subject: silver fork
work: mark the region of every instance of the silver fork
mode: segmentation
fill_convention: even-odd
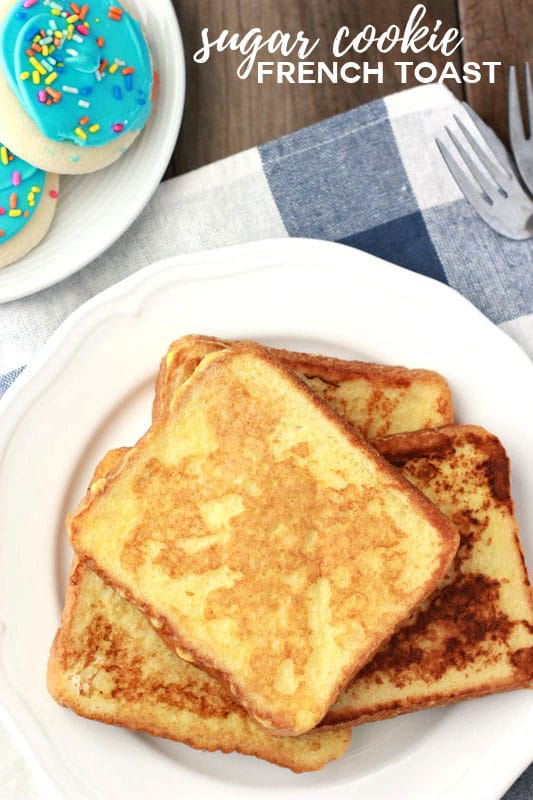
[[[443,142],[437,138],[436,142],[443,158],[456,182],[468,201],[487,224],[497,232],[510,239],[521,240],[533,238],[533,202],[522,188],[515,173],[511,159],[502,143],[465,102],[464,105],[477,130],[488,149],[489,153],[483,148],[458,116],[454,115],[455,122],[469,146],[468,150],[447,125],[446,130],[469,173],[468,175]]]
[[[526,139],[524,129],[523,120],[520,108],[516,70],[514,66],[510,67],[508,93],[508,112],[510,137],[513,154],[521,176],[529,191],[533,194],[533,89],[529,64],[525,63],[526,89],[526,105],[529,129],[529,139]]]

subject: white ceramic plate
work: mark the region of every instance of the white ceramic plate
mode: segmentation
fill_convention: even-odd
[[[68,319],[0,403],[0,615],[2,619],[0,687],[7,717],[46,788],[43,797],[112,800],[168,799],[179,795],[226,800],[254,796],[282,800],[319,794],[325,800],[357,797],[361,800],[469,800],[497,800],[530,760],[532,739],[533,693],[514,692],[355,728],[350,753],[318,774],[297,776],[252,758],[201,753],[180,745],[83,720],[56,706],[45,691],[47,653],[59,620],[70,555],[65,543],[63,519],[83,494],[94,465],[109,447],[132,444],[148,425],[153,384],[159,360],[172,339],[188,332],[257,339],[267,344],[439,370],[450,380],[460,421],[483,424],[502,438],[514,463],[513,489],[529,562],[533,555],[533,496],[529,487],[533,446],[533,367],[521,350],[452,289],[352,249],[317,241],[281,240],[182,257],[147,268],[88,302]]]
[[[40,244],[21,261],[0,270],[0,303],[35,293],[60,281],[84,267],[112,245],[134,222],[149,201],[160,182],[174,149],[182,119],[185,94],[185,66],[182,39],[171,0],[128,0],[128,7],[141,22],[149,43],[155,67],[159,73],[160,81],[152,115],[141,135],[124,156],[107,169],[83,176],[65,176],[61,180],[58,208],[50,231]]]

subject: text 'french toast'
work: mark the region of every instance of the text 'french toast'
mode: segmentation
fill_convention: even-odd
[[[270,353],[287,368],[294,372],[337,413],[350,423],[367,439],[397,433],[444,426],[453,423],[453,407],[450,389],[445,379],[436,372],[420,369],[409,369],[270,348]],[[235,343],[205,336],[189,335],[173,342],[161,363],[153,406],[153,419],[158,418],[169,406],[173,394],[192,373],[205,356],[231,346]]]
[[[454,562],[438,590],[360,672],[342,694],[325,719],[325,724],[357,724],[420,709],[526,686],[533,678],[533,598],[520,546],[510,491],[509,461],[499,440],[480,427],[453,426],[437,431],[388,437],[375,443],[381,453],[400,468],[404,476],[426,494],[455,524],[461,535],[461,543]]]
[[[180,656],[216,673],[255,719],[276,735],[299,735],[316,726],[343,687],[422,600],[434,590],[456,551],[458,539],[454,526],[295,377],[261,347],[247,343],[209,355],[174,396],[172,413],[163,416],[125,457],[111,479],[98,481],[69,523],[69,536],[79,557],[150,616]]]

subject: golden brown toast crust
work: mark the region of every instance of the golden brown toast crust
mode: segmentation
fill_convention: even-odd
[[[95,498],[104,493],[105,489],[86,498],[69,524],[71,540],[80,557],[110,585],[120,589],[128,599],[161,623],[161,634],[172,642],[182,655],[214,673],[229,686],[236,697],[260,722],[279,735],[302,733],[315,725],[342,688],[373,654],[383,640],[389,637],[409,612],[432,592],[446,569],[457,547],[457,533],[448,520],[411,485],[401,479],[378,454],[358,437],[350,426],[341,422],[328,406],[291,373],[287,372],[275,358],[253,343],[242,343],[222,352],[203,369],[200,375],[179,393],[172,416],[178,418],[179,409],[197,401],[198,386],[218,375],[220,387],[225,385],[226,375],[221,372],[237,359],[252,358],[279,375],[284,385],[291,384],[294,390],[305,397],[308,406],[318,411],[321,419],[329,421],[358,452],[364,452],[366,460],[373,465],[388,487],[409,498],[410,513],[415,513],[439,536],[439,549],[435,556],[431,573],[417,588],[397,601],[401,606],[394,616],[391,612],[376,631],[366,632],[364,651],[359,650],[349,665],[338,671],[319,707],[322,711],[313,711],[305,722],[296,722],[288,708],[279,701],[279,712],[264,703],[267,682],[273,679],[261,669],[257,669],[259,684],[265,683],[265,689],[261,689],[258,694],[249,691],[246,681],[222,669],[214,653],[198,647],[176,624],[176,618],[170,618],[159,611],[137,591],[137,586],[123,581],[101,564],[91,551],[92,543],[87,540],[82,543],[83,527]],[[116,475],[121,476],[126,466],[135,465],[138,455],[167,423],[164,419],[155,423],[151,431],[141,440],[140,445],[126,456]],[[236,406],[232,399],[227,408],[234,410]],[[237,613],[243,609],[236,600]],[[106,483],[112,485],[117,476]],[[320,514],[318,506],[314,514]]]
[[[411,480],[451,516],[461,535],[461,543],[453,564],[441,587],[423,607],[358,674],[326,716],[323,725],[355,725],[404,713],[526,686],[533,678],[533,597],[518,536],[510,490],[508,458],[499,440],[481,428],[472,426],[452,426],[440,430],[390,437],[374,442],[375,446]]]
[[[437,373],[427,370],[382,365],[352,360],[346,360],[273,348],[265,348],[284,366],[293,372],[367,439],[403,431],[437,427],[454,423],[454,414],[450,389],[445,379]],[[231,347],[235,342],[197,335],[189,335],[173,342],[162,360],[156,383],[156,390],[153,405],[153,421],[169,409],[172,394],[184,381],[188,379],[205,356]],[[351,399],[346,393],[349,386],[353,386]],[[398,414],[402,407],[406,416]],[[409,404],[412,413],[406,412]]]

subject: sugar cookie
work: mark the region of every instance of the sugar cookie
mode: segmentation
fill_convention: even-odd
[[[57,203],[59,184],[59,177],[54,174],[47,174],[12,154],[4,145],[0,144],[0,268],[8,265],[21,258],[38,244],[47,232],[53,219]]]
[[[115,0],[93,0],[83,5],[60,0],[0,0],[0,139],[20,157],[46,171],[64,174],[80,174],[94,171],[113,163],[130,146],[144,126],[151,112],[151,97],[154,80],[150,53],[139,23]]]

